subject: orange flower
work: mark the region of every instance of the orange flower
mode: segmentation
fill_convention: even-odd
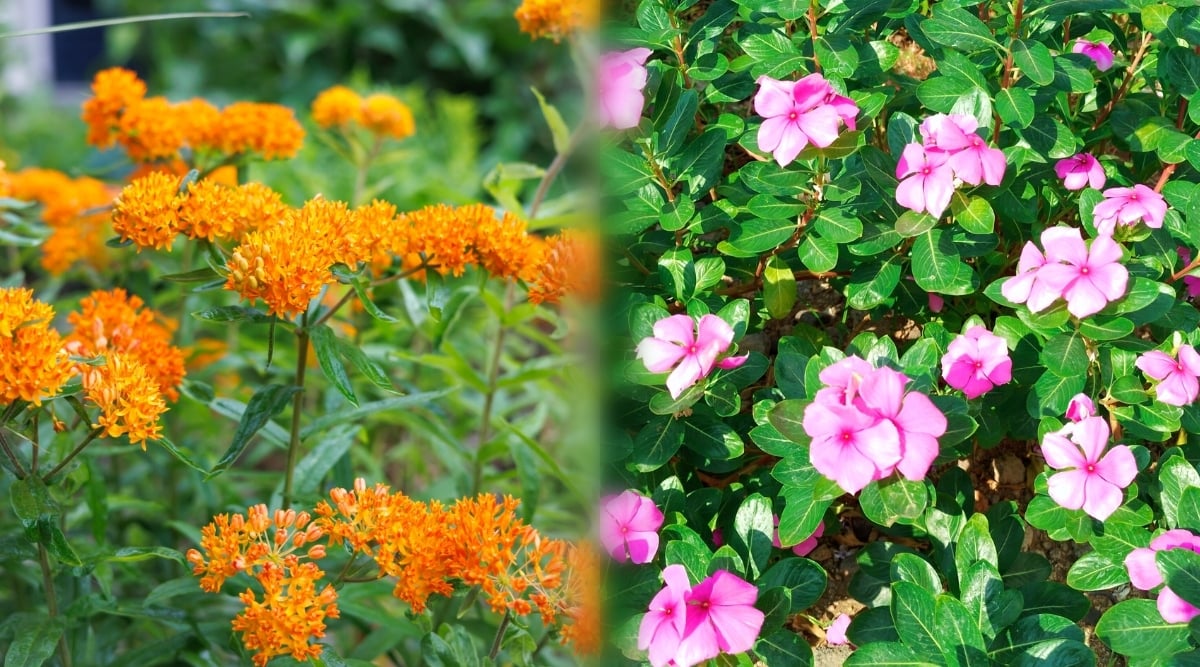
[[[291,109],[280,105],[245,102],[237,102],[223,109],[212,132],[211,145],[224,154],[259,153],[265,160],[294,157],[303,144],[304,131],[295,118]]]
[[[57,276],[65,273],[78,262],[84,262],[97,269],[103,269],[108,262],[109,252],[106,242],[113,235],[108,226],[109,218],[104,212],[75,218],[70,225],[52,228],[50,234],[42,245],[41,265],[50,273]]]
[[[67,349],[76,356],[93,357],[107,354],[111,351],[124,353],[136,358],[154,379],[160,392],[173,402],[179,397],[177,389],[182,382],[185,373],[183,351],[170,343],[174,327],[167,324],[136,295],[128,295],[123,289],[117,288],[110,291],[95,291],[81,301],[80,311],[68,314],[68,320],[74,329],[67,339]]]
[[[253,183],[232,187],[220,184],[210,178],[189,184],[187,198],[183,201],[179,214],[181,232],[192,238],[201,238],[213,241],[220,239],[239,239],[248,231],[276,224],[286,216],[291,209],[283,203],[280,195],[265,185]]]
[[[474,239],[474,231],[460,214],[462,211],[444,204],[436,204],[408,214],[404,218],[411,227],[410,236],[411,240],[410,251],[421,253],[436,265],[439,272],[446,274],[461,275],[474,258],[471,252],[471,244]]]
[[[113,130],[118,125],[121,115],[125,108],[143,99],[146,93],[146,85],[135,73],[118,67],[104,70],[96,74],[92,84],[93,96],[84,102],[82,109],[82,117],[89,127],[87,139],[89,144],[102,148],[111,147],[117,138]]]
[[[545,302],[556,303],[568,295],[577,295],[586,299],[595,298],[601,286],[599,250],[596,240],[593,236],[576,230],[567,230],[561,234],[548,238],[544,258],[540,261],[529,290],[529,300],[535,304]]]
[[[349,254],[356,260],[366,261],[379,271],[389,267],[397,256],[402,256],[407,253],[408,241],[406,226],[398,223],[396,219],[397,210],[393,204],[379,200],[374,200],[370,204],[357,207],[351,212],[350,227],[354,230],[353,235],[358,242],[358,247],[349,249]]]
[[[220,120],[220,112],[213,104],[199,97],[174,105],[176,120],[187,144],[193,148],[213,145]]]
[[[560,627],[560,638],[563,644],[571,644],[579,654],[592,655],[598,653],[602,644],[600,610],[601,606],[601,580],[602,572],[601,561],[594,547],[586,542],[569,546],[566,558],[566,579],[561,589],[562,596],[558,602],[565,620]]]
[[[594,26],[598,18],[599,11],[598,0],[523,0],[514,15],[518,22],[521,30],[534,38],[548,37],[557,42],[579,29],[585,29]]]
[[[259,568],[269,562],[277,563],[303,549],[305,557],[317,561],[325,556],[324,546],[313,544],[325,534],[318,522],[312,522],[310,513],[291,510],[276,510],[273,515],[263,503],[249,508],[245,516],[222,514],[214,517],[214,521],[203,528],[201,534],[200,550],[192,549],[187,552],[187,560],[192,565],[194,574],[201,577],[201,588],[208,592],[218,592],[227,578],[244,571],[254,576]]]
[[[124,240],[132,240],[139,249],[152,247],[158,249],[169,248],[179,230],[178,213],[184,198],[179,194],[179,178],[165,173],[153,172],[127,185],[121,192],[114,204],[112,222],[114,231]]]
[[[103,435],[112,438],[127,435],[132,443],[140,444],[145,451],[145,441],[159,438],[161,434],[160,418],[167,408],[157,382],[144,365],[134,355],[109,350],[105,355],[103,364],[99,366],[82,366],[83,386],[86,399],[101,409],[93,428],[103,429]]]
[[[42,399],[55,395],[71,374],[71,366],[60,334],[51,327],[54,311],[50,305],[34,300],[32,291],[24,288],[1,288],[0,293],[0,403],[9,404],[19,399],[40,406]]]
[[[389,136],[398,139],[403,139],[415,133],[415,124],[411,111],[403,102],[387,94],[377,93],[369,96],[363,101],[362,114],[362,124],[375,134]]]
[[[525,278],[530,273],[529,269],[536,265],[532,257],[540,258],[541,254],[537,238],[529,235],[524,221],[516,215],[506,212],[502,218],[497,219],[494,213],[480,217],[475,230],[475,248],[479,262],[491,275],[502,278]]]
[[[345,128],[351,124],[361,122],[363,113],[363,100],[356,92],[344,86],[336,85],[320,93],[313,101],[311,111],[315,123],[324,128],[330,128],[334,127]]]
[[[143,162],[174,158],[178,155],[186,139],[185,130],[179,110],[164,97],[153,97],[132,102],[120,116],[118,141],[132,160]]]
[[[42,245],[42,266],[55,275],[62,275],[77,262],[86,261],[98,270],[107,264],[108,250],[104,243],[111,234],[108,230],[108,215],[98,211],[112,202],[112,194],[107,185],[95,179],[85,177],[72,179],[58,171],[38,169],[28,169],[11,176],[12,196],[20,199],[42,202],[42,219],[51,229],[50,235]]]

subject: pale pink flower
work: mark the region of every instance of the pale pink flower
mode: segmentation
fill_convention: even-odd
[[[630,561],[636,564],[648,563],[655,557],[659,544],[658,530],[662,525],[665,517],[651,499],[632,490],[627,490],[617,495],[601,498],[600,537],[605,549],[618,562]]]
[[[640,121],[644,105],[643,91],[647,83],[648,73],[644,65],[652,51],[646,48],[636,48],[628,51],[607,53],[600,57],[598,79],[598,101],[597,116],[602,126],[624,129],[636,127]]]
[[[791,163],[802,150],[810,144],[823,148],[832,144],[838,137],[840,124],[845,123],[853,126],[853,117],[857,115],[857,107],[851,100],[835,94],[829,83],[819,74],[811,74],[797,81],[781,81],[765,76],[758,78],[759,89],[754,98],[754,111],[764,119],[758,133],[757,142],[760,149],[771,153],[781,167]]]
[[[1005,340],[989,332],[985,327],[976,325],[952,341],[941,361],[943,376],[949,386],[962,390],[968,399],[973,399],[989,391],[996,386],[1008,383],[1011,379],[1012,364]]]
[[[1035,290],[1046,290],[1036,298],[1030,297],[1030,311],[1041,311],[1041,306],[1051,295],[1060,296],[1067,301],[1067,310],[1076,317],[1083,318],[1099,312],[1110,302],[1125,296],[1128,280],[1128,271],[1119,261],[1122,255],[1122,248],[1109,236],[1099,236],[1087,247],[1078,228],[1055,227],[1044,230],[1041,238],[1047,263],[1037,270]]]
[[[894,426],[899,440],[900,457],[892,467],[884,458],[874,459],[878,470],[876,479],[881,479],[896,471],[909,480],[923,480],[939,452],[938,438],[944,434],[948,425],[946,418],[927,396],[918,392],[905,392],[910,379],[905,375],[886,366],[876,370],[860,384],[856,406],[868,414]],[[876,432],[884,434],[888,431]]]
[[[1110,47],[1106,44],[1082,39],[1077,39],[1072,48],[1072,52],[1084,54],[1096,64],[1098,70],[1102,71],[1106,71],[1112,67],[1114,63],[1114,54]]]
[[[1186,287],[1188,297],[1193,299],[1200,295],[1200,277],[1185,275],[1182,279]],[[1190,265],[1192,261],[1192,255],[1189,249],[1181,246],[1177,248],[1177,252],[1182,262],[1185,267]]]
[[[896,191],[896,200],[898,204],[916,212],[926,211],[935,217],[940,217],[949,204],[954,190],[953,170],[950,165],[948,155],[941,151],[930,151],[915,142],[905,147],[897,166],[896,175],[901,180]]]
[[[652,667],[664,667],[668,665],[678,665],[675,661],[685,634],[688,613],[687,606],[687,596],[691,589],[686,570],[682,565],[674,564],[666,567],[662,573],[665,586],[652,600],[639,628],[638,641],[639,650],[648,651],[648,657]]]
[[[846,614],[843,613],[836,617],[826,631],[826,642],[830,645],[844,645],[849,643],[846,632],[851,622],[851,618]]]
[[[815,401],[804,410],[803,428],[812,439],[810,447],[810,459],[817,471],[836,482],[847,493],[856,493],[872,481],[886,476],[900,460],[902,453],[899,434],[892,422],[863,412],[853,405],[830,405]]]
[[[758,638],[765,616],[755,605],[758,595],[757,587],[728,571],[719,570],[694,587],[687,595],[687,619],[683,640],[675,657],[675,663],[680,667],[691,667],[722,654],[738,654],[751,650]]]
[[[645,338],[637,345],[637,356],[651,373],[661,373],[673,369],[666,383],[672,398],[677,398],[687,389],[709,375],[714,368],[730,369],[739,367],[748,359],[748,355],[719,358],[729,350],[734,334],[732,328],[718,316],[709,314],[701,317],[698,323],[690,316],[681,314],[663,318],[654,324],[652,337]]]
[[[1164,404],[1181,407],[1192,404],[1200,393],[1200,356],[1192,346],[1187,344],[1179,346],[1176,358],[1157,350],[1144,353],[1137,358],[1135,365],[1148,377],[1156,381],[1155,392],[1157,399]]]
[[[822,369],[818,377],[822,384],[822,388],[818,390],[814,396],[814,401],[835,405],[848,405],[852,403],[857,395],[858,389],[863,379],[874,372],[874,367],[868,362],[860,357],[852,355],[844,358]]]
[[[1075,191],[1089,186],[1094,189],[1100,190],[1106,182],[1106,175],[1098,160],[1090,154],[1082,153],[1071,157],[1059,160],[1055,166],[1056,175],[1063,180],[1064,186],[1069,190]]]
[[[1091,398],[1087,395],[1083,393],[1079,393],[1070,400],[1065,416],[1072,422],[1078,422],[1098,414]]]
[[[976,133],[978,121],[972,116],[957,114],[936,114],[925,119],[919,127],[926,152],[942,152],[948,154],[948,163],[955,177],[970,185],[978,185],[985,182],[993,186],[1001,184],[1006,167],[1006,158],[1001,150],[988,147],[985,141]]]
[[[940,113],[926,117],[918,128],[926,151],[939,151],[947,153],[953,153],[967,148],[970,144],[968,136],[977,130],[977,120],[972,116],[957,114],[945,114]]]
[[[1156,565],[1156,552],[1180,548],[1200,553],[1200,537],[1181,529],[1167,531],[1153,539],[1148,547],[1135,549],[1126,557],[1125,562],[1132,586],[1141,590],[1151,590],[1165,583],[1161,572]],[[1181,598],[1168,588],[1164,588],[1159,592],[1157,605],[1161,616],[1167,623],[1187,623],[1200,614],[1200,610]]]
[[[1141,219],[1149,228],[1161,228],[1168,207],[1163,197],[1152,189],[1144,185],[1137,184],[1130,188],[1109,188],[1103,192],[1105,199],[1096,205],[1093,210],[1093,220],[1098,233],[1102,235],[1113,235],[1116,225],[1131,226]]]
[[[1014,303],[1024,303],[1030,300],[1035,291],[1037,272],[1046,262],[1045,258],[1041,252],[1031,240],[1026,243],[1022,250],[1017,269],[1017,274],[1004,282],[1001,287],[1002,296]],[[1046,290],[1036,290],[1040,300],[1029,304],[1030,309],[1036,312],[1044,309],[1059,296],[1051,292],[1045,303],[1041,303],[1046,297]]]
[[[1051,498],[1062,507],[1074,510],[1081,509],[1091,517],[1103,521],[1119,508],[1124,499],[1123,490],[1132,483],[1137,473],[1137,465],[1129,446],[1116,445],[1104,453],[1111,434],[1107,422],[1102,417],[1089,417],[1056,432],[1049,433],[1043,438],[1041,449],[1047,464],[1058,472],[1048,478],[1048,491]]]

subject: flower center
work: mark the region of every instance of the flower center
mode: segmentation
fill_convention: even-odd
[[[982,361],[975,361],[973,366],[977,369],[981,369],[983,365]]]
[[[1090,473],[1094,473],[1096,469],[1096,468],[1095,464],[1088,464],[1085,468],[1086,472]]]
[[[841,435],[842,442],[848,442],[852,440],[853,436],[851,432],[847,431],[843,431]]]
[[[711,606],[709,601],[705,601],[700,605],[702,609],[707,609]]]
[[[626,534],[630,531],[629,530],[628,526],[621,526],[621,532],[622,534]]]
[[[930,167],[926,166],[921,169],[921,173],[924,175],[928,175],[931,174],[932,170]]]
[[[698,347],[695,343],[686,348],[686,353],[690,355],[694,355],[698,352]]]
[[[1138,195],[1135,191],[1135,193],[1131,193],[1129,196],[1129,200],[1133,201],[1137,201],[1138,199]]]
[[[1081,267],[1080,272],[1083,275],[1088,275],[1090,271],[1089,267],[1085,266]]]
[[[798,116],[797,112],[793,111],[788,114],[788,119],[791,120],[796,120]]]
[[[1184,370],[1184,366],[1181,362],[1177,362],[1176,365],[1176,370],[1181,372]]]

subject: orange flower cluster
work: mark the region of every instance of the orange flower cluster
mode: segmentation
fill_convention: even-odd
[[[14,198],[43,204],[41,218],[52,231],[42,246],[41,265],[53,275],[61,275],[78,262],[86,262],[98,270],[107,264],[108,250],[104,243],[110,235],[107,212],[101,210],[112,202],[113,196],[107,185],[95,179],[86,177],[73,179],[62,172],[44,169],[26,169],[8,176],[9,194]]]
[[[548,37],[557,42],[578,30],[592,27],[596,24],[599,14],[599,0],[524,0],[514,14],[522,31],[534,38]]]
[[[195,151],[216,151],[226,155],[254,153],[266,159],[294,157],[302,145],[305,134],[291,110],[280,105],[239,102],[220,110],[205,100],[195,99],[175,104],[160,96],[146,97],[146,85],[132,72],[118,67],[98,72],[92,83],[93,96],[83,103],[82,118],[89,125],[88,142],[102,149],[119,143],[134,161],[176,160],[185,148]]]
[[[544,253],[535,267],[535,273],[530,280],[529,300],[534,303],[556,303],[568,295],[576,295],[585,299],[597,298],[602,282],[602,273],[598,243],[593,235],[576,230],[568,230],[546,239]]]
[[[171,343],[175,323],[166,321],[151,309],[145,307],[144,301],[135,295],[128,295],[125,290],[117,288],[110,291],[95,291],[81,301],[80,310],[69,314],[67,319],[74,329],[66,341],[66,348],[71,354],[82,357],[94,357],[116,352],[131,356],[144,367],[157,386],[158,391],[172,401],[178,400],[178,389],[185,375],[184,352]]]
[[[51,327],[54,314],[52,306],[34,299],[32,291],[24,288],[0,288],[0,402],[6,405],[18,400],[39,404],[45,398],[55,395],[71,374],[71,365],[58,332]]]
[[[127,435],[132,443],[139,444],[145,450],[145,441],[161,438],[160,418],[167,408],[157,381],[135,355],[110,350],[104,357],[104,364],[97,366],[81,365],[85,398],[100,408],[96,422],[92,424],[93,428],[103,429],[103,436],[113,438]]]
[[[249,231],[274,225],[290,212],[279,194],[265,185],[254,183],[235,186],[210,178],[190,183],[185,191],[180,191],[181,177],[169,171],[151,171],[133,181],[123,189],[115,202],[112,219],[114,231],[124,239],[130,240],[140,248],[170,248],[177,234],[210,241],[239,239]]]
[[[242,633],[246,647],[256,652],[253,663],[261,667],[276,656],[288,655],[301,662],[321,654],[321,646],[310,641],[325,636],[325,618],[339,618],[335,591],[329,583],[318,589],[318,583],[326,573],[315,563],[325,557],[325,546],[314,543],[323,537],[322,528],[305,512],[278,510],[272,515],[264,504],[250,507],[246,515],[219,515],[202,530],[201,550],[190,549],[186,557],[205,592],[217,593],[228,578],[243,572],[256,579],[264,590],[261,599],[252,588],[238,594],[246,609],[233,620],[232,629]]]
[[[372,94],[364,99],[351,89],[338,85],[325,90],[314,99],[311,110],[315,122],[321,127],[347,129],[356,124],[364,127],[376,135],[403,139],[415,133],[415,124],[411,111],[403,102],[392,96],[381,93]]]

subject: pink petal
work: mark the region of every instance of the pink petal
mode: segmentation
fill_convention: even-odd
[[[1099,417],[1092,417],[1081,421],[1074,426],[1072,438],[1081,448],[1086,463],[1093,463],[1097,462],[1107,446],[1111,433],[1107,421]]]
[[[1051,468],[1058,469],[1082,468],[1088,464],[1076,444],[1061,434],[1052,432],[1044,435],[1041,445],[1041,451],[1047,463]]]
[[[962,389],[967,399],[974,399],[991,390],[994,386],[992,382],[984,375],[973,373],[967,384]]]
[[[1124,500],[1123,490],[1103,479],[1098,475],[1089,475],[1085,484],[1086,499],[1082,509],[1090,516],[1103,522],[1120,507]]]
[[[605,551],[617,562],[625,562],[627,558],[625,539],[625,535],[621,530],[621,526],[614,522],[605,522],[600,526],[599,533],[600,540]]]
[[[1164,588],[1158,594],[1157,607],[1165,622],[1172,623],[1187,623],[1200,614],[1200,610],[1180,597],[1168,588]]]
[[[712,344],[717,344],[723,353],[728,348],[733,340],[734,332],[730,325],[716,315],[708,314],[700,318],[696,343],[699,347],[705,347]]]
[[[686,346],[693,344],[695,340],[695,330],[696,324],[691,316],[680,314],[671,316],[658,320],[653,326],[654,337]]]
[[[654,373],[660,373],[668,371],[676,365],[685,355],[685,349],[677,344],[655,338],[645,338],[637,345],[637,358],[641,359],[649,372]]]
[[[724,653],[737,654],[752,649],[758,638],[765,615],[751,604],[734,606],[718,605],[710,608],[710,621],[717,630],[718,645]]]
[[[1087,473],[1081,470],[1071,470],[1054,474],[1048,478],[1048,492],[1050,497],[1061,506],[1067,509],[1077,510],[1083,508],[1086,499],[1085,490],[1085,484],[1088,477]]]
[[[1200,375],[1200,354],[1198,354],[1193,346],[1185,344],[1180,346],[1177,352],[1178,359],[1184,366],[1187,371],[1194,375]]]
[[[1006,169],[1007,164],[1005,155],[1001,150],[993,148],[984,148],[980,157],[980,161],[983,173],[983,181],[989,185],[999,186],[1003,179]]]
[[[983,174],[982,165],[977,152],[973,150],[962,150],[950,156],[949,163],[956,176],[966,183],[972,185],[977,185],[982,182]]]
[[[1007,279],[1001,286],[1002,295],[1011,302],[1016,303],[1025,303],[1029,298],[1036,279],[1036,269],[1031,271],[1027,271]],[[1031,306],[1031,311],[1038,312]]]
[[[895,420],[899,427],[906,433],[922,433],[936,437],[942,436],[946,431],[948,424],[944,415],[925,394],[913,392],[906,395],[901,409]]]
[[[924,179],[918,175],[913,175],[901,181],[897,187],[896,194],[896,200],[898,204],[910,210],[921,212],[925,210]]]
[[[808,138],[795,121],[789,121],[781,136],[779,146],[772,152],[777,163],[782,167],[788,166],[808,144]]]
[[[828,96],[833,93],[832,87],[818,72],[806,76],[797,81],[792,92],[793,100],[799,111],[807,111],[823,104]]]
[[[1006,358],[997,364],[989,371],[987,376],[990,382],[997,386],[1006,384],[1012,380],[1012,362],[1010,358]]]
[[[1068,311],[1077,318],[1084,318],[1099,312],[1106,306],[1108,302],[1103,292],[1089,280],[1080,279],[1074,282],[1063,294],[1068,303]]]
[[[1194,551],[1200,552],[1200,547],[1194,546],[1200,543],[1200,538],[1188,531],[1183,529],[1173,529],[1165,532],[1154,538],[1150,544],[1150,548],[1155,551],[1165,550],[1175,548],[1188,548]]]
[[[616,524],[627,525],[637,513],[643,500],[650,500],[631,490],[626,490],[616,496],[610,496],[602,501],[603,510]],[[654,506],[651,500],[649,505]]]
[[[1124,562],[1133,586],[1141,590],[1150,590],[1163,584],[1163,577],[1156,564],[1155,551],[1149,548],[1136,548],[1128,554]]]
[[[664,516],[652,499],[639,495],[639,501],[633,513],[625,524],[632,530],[641,531],[657,531],[662,525],[664,521]]]
[[[975,373],[975,369],[973,361],[969,358],[963,357],[951,361],[948,367],[946,362],[949,360],[949,356],[943,358],[943,376],[948,386],[961,390],[966,387]]]
[[[924,179],[923,187],[925,192],[926,210],[932,215],[939,218],[948,206],[954,191],[954,185],[952,175],[952,170],[948,167],[934,168],[932,173]]]
[[[827,105],[823,105],[814,108],[800,115],[797,120],[798,126],[813,144],[821,148],[831,145],[838,138],[840,117],[834,107]]]
[[[1073,171],[1063,176],[1059,177],[1063,179],[1064,187],[1072,191],[1080,190],[1089,185],[1089,172]]]
[[[918,143],[910,143],[904,148],[898,163],[896,171],[896,178],[901,179],[915,173],[923,167],[926,161],[924,148]]]
[[[1079,229],[1067,227],[1051,227],[1042,232],[1041,239],[1047,262],[1066,262],[1078,266],[1086,264],[1088,260],[1088,250],[1083,240]]]
[[[871,467],[882,468],[896,465],[901,461],[902,453],[899,433],[893,424],[888,420],[881,420],[878,424],[855,434],[853,449],[857,449],[865,459],[871,463]],[[842,467],[849,467],[848,461]],[[857,479],[853,474],[850,478]]]
[[[1097,414],[1095,406],[1090,397],[1085,394],[1081,393],[1073,397],[1068,406],[1066,413],[1066,417],[1073,422],[1078,422],[1086,418]]]
[[[1134,480],[1138,472],[1136,460],[1128,445],[1117,445],[1110,449],[1096,465],[1096,472],[1104,479],[1122,489],[1128,487]]]
[[[904,446],[903,457],[896,465],[896,469],[907,479],[914,481],[919,481],[924,479],[940,451],[939,444],[936,437],[921,433],[907,432],[904,435]]]
[[[630,561],[635,564],[642,564],[649,563],[654,557],[657,551],[659,544],[659,537],[657,533],[653,532],[639,532],[635,533],[630,533],[627,542],[629,553]]]
[[[814,402],[806,407],[803,416],[802,425],[806,434],[815,439],[834,436],[833,435],[841,432],[843,420],[843,410],[852,409],[838,404],[831,405],[820,402]]]
[[[826,632],[826,642],[830,645],[843,645],[849,643],[846,635],[846,631],[852,619],[846,614],[840,614],[830,625]]]
[[[757,600],[758,588],[730,572],[723,570],[719,570],[710,576],[711,582],[710,597],[712,604],[720,606],[753,606]]]
[[[675,653],[673,667],[692,667],[717,657],[721,653],[716,632],[711,623],[707,622],[707,615],[694,627],[686,632],[686,636]],[[687,612],[689,620],[689,627],[691,627],[691,618],[695,612],[696,607],[689,606]]]
[[[1110,264],[1104,266],[1092,267],[1089,272],[1089,280],[1105,297],[1109,301],[1114,301],[1125,295],[1128,283],[1128,270],[1121,264]]]
[[[1159,383],[1155,388],[1156,396],[1161,403],[1182,407],[1194,402],[1200,389],[1200,382],[1196,377],[1183,372],[1174,372]]]
[[[760,87],[754,98],[754,110],[756,114],[765,118],[785,116],[794,109],[793,89],[796,83],[782,81],[763,76],[757,80]]]
[[[904,389],[908,382],[908,378],[901,373],[885,367],[874,370],[862,380],[859,390],[859,395],[866,404],[881,416],[891,418],[899,415],[904,397]]]
[[[785,133],[790,129],[796,131],[789,119],[785,116],[775,116],[766,119],[760,126],[757,138],[757,143],[760,150],[767,152],[774,152],[782,142]]]
[[[644,106],[644,98],[640,89],[630,89],[619,88],[606,91],[603,98],[603,104],[608,113],[612,126],[616,129],[628,129],[639,126]]]
[[[677,368],[668,377],[666,385],[672,398],[677,399],[687,389],[694,385],[705,376],[698,357],[694,355],[685,355]]]
[[[1123,252],[1121,248],[1111,237],[1102,236],[1095,239],[1092,243],[1088,253],[1088,265],[1093,268],[1098,268],[1103,265],[1117,263],[1121,259]]]
[[[1144,372],[1146,376],[1156,380],[1161,380],[1167,377],[1176,371],[1177,362],[1173,357],[1161,351],[1155,350],[1141,354],[1135,362],[1135,366]]]
[[[749,353],[739,356],[732,356],[726,357],[717,362],[717,367],[725,370],[729,370],[737,368],[743,365],[749,358]]]

